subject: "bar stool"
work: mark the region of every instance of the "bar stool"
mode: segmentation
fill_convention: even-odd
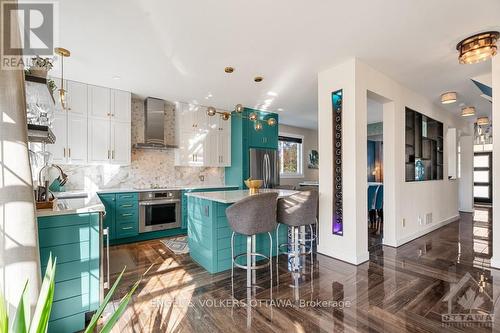
[[[278,193],[274,192],[269,192],[255,195],[245,198],[233,204],[226,209],[226,215],[230,226],[233,231],[231,238],[231,253],[232,261],[231,274],[232,280],[234,275],[234,266],[247,270],[247,288],[252,287],[252,271],[269,266],[270,268],[271,286],[272,284],[272,239],[271,232],[276,229],[276,223],[277,201]],[[256,252],[256,234],[268,233],[270,242],[269,251],[269,257],[263,254]],[[234,256],[234,238],[236,234],[246,235],[247,239],[247,252]],[[246,256],[246,265],[238,264],[237,259]],[[264,264],[257,265],[256,262],[257,257],[267,260]]]
[[[278,224],[276,232],[277,254],[277,265],[281,247],[285,246],[292,247],[292,251],[286,250],[293,260],[292,270],[299,270],[298,259],[300,255],[305,255],[312,254],[313,248],[313,241],[317,239],[313,231],[313,227],[317,222],[318,200],[318,194],[317,190],[309,190],[307,191],[302,191],[288,197],[282,198],[278,200]],[[282,223],[289,228],[289,240],[287,243],[279,244],[279,229]],[[309,226],[310,234],[308,239],[305,230],[305,226]],[[310,242],[308,251],[300,252],[302,246],[306,251],[307,242]]]

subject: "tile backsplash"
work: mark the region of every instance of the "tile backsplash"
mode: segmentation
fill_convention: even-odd
[[[132,149],[131,164],[127,166],[105,165],[62,165],[63,170],[68,176],[68,181],[65,186],[65,190],[79,190],[83,189],[91,191],[99,189],[114,188],[148,188],[156,184],[161,187],[176,186],[224,185],[224,168],[175,167],[175,153],[174,149],[162,150],[154,150],[148,149],[142,150]],[[144,100],[132,98],[132,144],[144,141]],[[165,109],[166,113],[165,131],[166,135],[166,142],[171,143],[175,142],[175,113],[173,104],[166,103]],[[33,165],[34,173],[40,167]],[[55,173],[50,179],[56,177]]]

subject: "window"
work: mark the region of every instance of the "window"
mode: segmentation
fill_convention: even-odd
[[[299,136],[286,134],[279,135],[279,144],[280,170],[280,177],[285,178],[303,178],[303,152],[302,148],[303,144],[303,137]]]

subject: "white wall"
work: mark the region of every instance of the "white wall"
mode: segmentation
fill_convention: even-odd
[[[444,154],[444,180],[406,183],[405,178],[405,106],[444,123],[445,139],[448,126],[463,129],[464,124],[462,120],[437,106],[430,101],[356,59],[352,59],[344,63],[320,73],[318,77],[319,127],[319,153],[322,159],[320,171],[320,237],[319,252],[356,264],[368,259],[367,245],[366,178],[367,153],[366,146],[367,96],[368,90],[389,100],[384,105],[384,241],[385,245],[398,246],[418,237],[442,225],[458,218],[458,180],[448,180],[447,165],[448,155]],[[343,110],[343,159],[344,237],[334,236],[331,231],[332,217],[332,186],[331,181],[332,151],[332,116],[331,93],[342,88],[344,93]],[[424,221],[426,213],[432,213],[434,223],[422,226],[418,221],[419,215]]]
[[[498,126],[500,123],[500,56],[494,56],[492,62],[492,85],[493,95],[492,118],[492,123],[497,122],[497,126],[493,125],[493,152],[492,156],[493,160],[493,223],[492,229],[493,235],[493,255],[491,261],[491,266],[493,267],[500,268],[500,199],[500,126]]]
[[[461,155],[460,164],[461,172],[459,180],[459,211],[464,212],[472,213],[473,211],[474,200],[473,199],[473,158],[474,154],[473,149],[473,136],[460,136],[460,143]]]

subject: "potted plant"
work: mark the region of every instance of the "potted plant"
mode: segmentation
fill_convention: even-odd
[[[28,289],[28,283],[26,283],[14,316],[13,320],[9,320],[6,302],[3,296],[0,293],[0,333],[10,333],[47,332],[48,324],[51,312],[55,288],[55,280],[56,260],[52,260],[52,255],[50,255],[45,274],[34,313],[31,318],[28,308],[30,307],[26,301]],[[106,295],[98,310],[94,314],[83,333],[94,333],[97,329],[99,333],[109,333],[113,328],[126,309],[134,293],[144,277],[153,266],[152,264],[132,287],[126,295],[121,300],[114,312],[108,317],[106,321],[98,325],[102,315],[118,286],[126,269],[124,268],[111,288]]]
[[[32,58],[32,64],[29,69],[31,74],[35,76],[46,78],[47,76],[48,71],[53,68],[53,60],[50,58],[43,58],[39,56],[35,56],[37,57]]]

